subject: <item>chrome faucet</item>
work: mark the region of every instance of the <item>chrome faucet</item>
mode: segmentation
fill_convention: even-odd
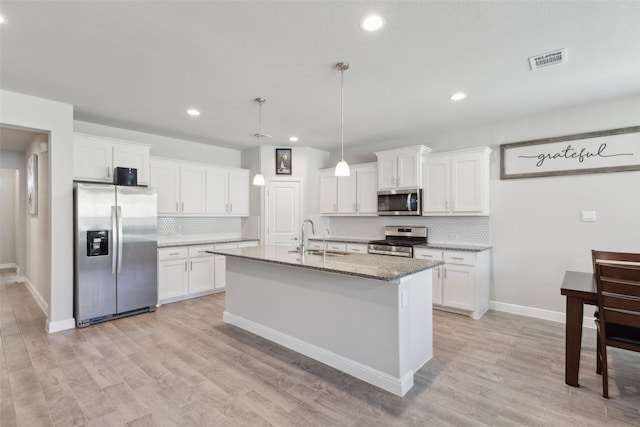
[[[315,236],[315,229],[313,221],[309,219],[307,219],[302,222],[301,228],[300,239],[300,247],[299,245],[300,254],[304,254],[305,252],[305,244],[304,231],[305,225],[307,222],[311,224],[312,230],[312,232]]]

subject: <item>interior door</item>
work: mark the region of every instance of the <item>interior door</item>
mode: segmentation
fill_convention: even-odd
[[[267,214],[266,225],[266,238],[267,244],[272,245],[288,246],[294,249],[299,245],[298,236],[300,230],[301,204],[301,183],[298,181],[283,181],[269,180],[267,186],[266,205],[265,210]]]

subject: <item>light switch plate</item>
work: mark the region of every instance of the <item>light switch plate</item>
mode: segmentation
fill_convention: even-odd
[[[581,215],[583,223],[584,222],[595,222],[596,220],[596,211],[582,211]]]

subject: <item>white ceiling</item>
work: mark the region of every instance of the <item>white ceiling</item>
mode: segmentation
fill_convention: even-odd
[[[429,131],[468,126],[640,93],[640,1],[460,1],[159,1],[149,2],[127,1],[1,1],[0,12],[8,20],[0,28],[0,86],[4,89],[74,104],[75,119],[241,149],[255,145],[259,109],[254,97],[268,98],[263,107],[263,133],[274,135],[269,145],[287,145],[290,134],[300,136],[299,145],[328,150],[340,148],[340,73],[333,66],[343,60],[352,66],[345,74],[345,147],[415,136],[417,143],[428,143],[418,138]],[[530,72],[528,57],[566,47],[568,64]],[[366,33],[359,29],[359,20],[374,10],[386,18],[386,26],[378,33]],[[448,97],[459,90],[468,93],[468,99],[454,104]],[[202,110],[200,118],[188,117],[184,112],[192,107]]]

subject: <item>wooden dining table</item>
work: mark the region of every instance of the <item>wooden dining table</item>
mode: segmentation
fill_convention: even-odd
[[[597,305],[597,293],[594,275],[590,273],[570,271],[566,271],[563,280],[561,288],[561,294],[566,296],[566,332],[565,343],[566,347],[565,352],[565,383],[575,387],[579,386],[578,380],[580,360],[583,320],[584,305]]]

